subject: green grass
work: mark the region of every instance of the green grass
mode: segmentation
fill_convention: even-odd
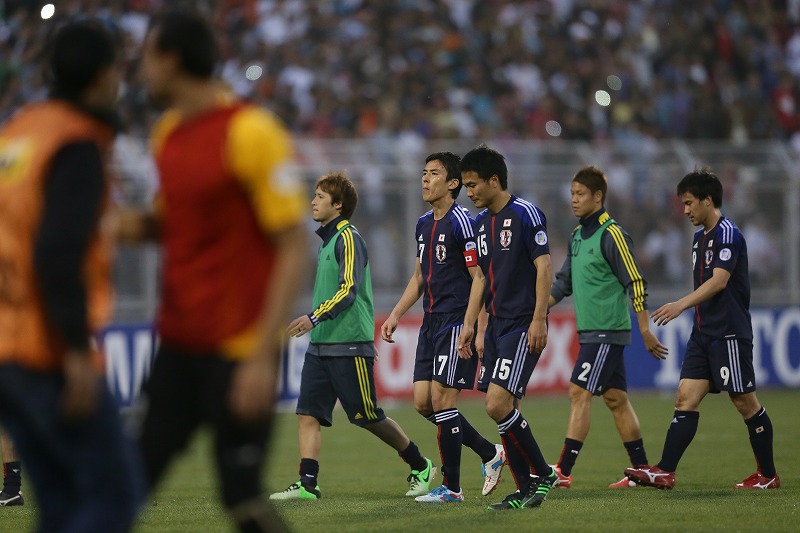
[[[507,470],[496,493],[484,499],[480,494],[481,480],[479,459],[468,449],[463,452],[462,483],[466,502],[452,505],[422,505],[404,497],[408,468],[393,451],[367,432],[349,424],[342,411],[336,411],[334,428],[323,429],[320,481],[323,500],[280,502],[279,511],[293,530],[306,533],[363,531],[402,532],[416,529],[472,531],[517,527],[521,530],[576,531],[580,529],[626,531],[797,531],[800,523],[800,457],[793,450],[800,437],[800,390],[758,392],[775,425],[775,455],[783,487],[775,491],[735,491],[730,487],[755,470],[745,426],[726,396],[712,395],[704,400],[698,433],[681,462],[674,491],[641,488],[611,491],[605,486],[620,479],[628,461],[608,412],[599,399],[594,402],[593,428],[573,472],[573,488],[554,490],[540,509],[493,513],[486,510],[486,504],[497,501],[513,490],[513,480]],[[200,434],[187,454],[175,464],[156,496],[143,514],[136,532],[231,531],[231,527],[217,500],[216,480],[209,459],[209,438]],[[528,397],[521,405],[548,460],[554,462],[561,450],[569,407],[564,396]],[[280,414],[271,459],[264,478],[269,490],[279,490],[297,479],[298,455],[294,414]],[[651,462],[657,462],[672,412],[672,397],[634,391],[631,397],[640,419]],[[383,405],[388,415],[399,422],[425,453],[439,464],[435,427],[417,415],[409,404]],[[0,530],[29,531],[35,521],[35,502],[29,490],[25,507],[0,509]],[[481,400],[462,401],[461,409],[477,429],[492,440],[497,440],[496,427],[484,413]]]

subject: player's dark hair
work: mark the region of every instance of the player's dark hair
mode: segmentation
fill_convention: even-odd
[[[677,195],[680,196],[688,192],[700,200],[707,198],[711,198],[712,202],[716,208],[721,208],[723,199],[723,190],[721,182],[710,168],[704,167],[695,170],[684,176],[677,186]]]
[[[593,196],[598,190],[602,192],[601,201],[601,205],[603,205],[606,197],[608,185],[606,176],[604,174],[600,169],[592,165],[588,165],[580,169],[575,175],[572,180],[574,182],[580,183],[589,189]]]
[[[77,100],[94,81],[103,70],[113,65],[117,58],[117,47],[114,37],[110,31],[98,21],[85,20],[66,24],[55,33],[48,44],[48,56],[46,76],[51,96]]]
[[[485,145],[480,145],[463,156],[459,165],[459,173],[474,172],[484,181],[488,181],[492,176],[497,175],[502,190],[506,190],[507,186],[507,168],[504,156],[498,152],[489,148]]]
[[[191,77],[202,79],[211,79],[218,57],[217,44],[212,27],[204,17],[196,12],[188,10],[170,10],[153,20],[150,30],[156,34],[155,46],[162,53],[173,52],[178,55],[182,70]]]
[[[458,180],[458,184],[455,189],[451,190],[451,195],[454,199],[457,198],[462,188],[462,182],[459,170],[459,164],[460,160],[459,156],[449,151],[437,152],[429,155],[425,160],[426,164],[432,161],[439,161],[446,170],[446,182],[454,179]]]
[[[353,184],[344,171],[334,172],[321,176],[318,180],[315,187],[331,195],[331,199],[333,204],[341,202],[342,206],[341,211],[341,215],[347,219],[351,218],[356,208],[358,201],[358,194]]]

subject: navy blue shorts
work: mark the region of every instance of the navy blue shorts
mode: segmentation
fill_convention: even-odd
[[[624,346],[604,343],[587,343],[581,344],[578,356],[570,381],[576,385],[590,392],[598,397],[609,389],[627,390],[626,375],[623,354]]]
[[[511,394],[520,399],[524,396],[528,383],[541,354],[534,354],[530,353],[527,335],[531,322],[530,318],[508,319],[495,317],[490,315],[485,337],[484,353],[477,389],[483,391],[488,390],[489,383],[494,383],[508,390]]]
[[[710,382],[710,392],[748,393],[756,390],[756,383],[753,362],[753,350],[752,339],[739,339],[735,337],[719,338],[712,337],[699,332],[693,331],[688,342],[685,356],[682,364],[680,378],[706,380]]]
[[[124,436],[117,406],[103,380],[100,384],[96,408],[85,420],[67,421],[59,408],[65,380],[60,373],[36,372],[14,365],[0,365],[0,421],[13,441],[26,469],[26,477],[36,496],[39,514],[38,531],[61,531],[69,525],[84,531],[128,531],[134,523],[139,505],[145,498],[145,483],[138,454],[133,443]]]
[[[270,434],[270,416],[246,423],[238,419],[230,410],[228,398],[234,373],[241,363],[226,359],[217,353],[196,354],[173,348],[162,342],[155,359],[151,374],[143,390],[139,403],[148,408],[141,429],[140,442],[147,478],[152,488],[163,476],[175,456],[187,446],[191,438],[201,426],[208,426],[214,441],[214,457],[224,502],[230,508],[258,497],[261,493],[261,471]]]
[[[463,325],[463,314],[455,313],[425,313],[419,335],[416,353],[413,381],[435,381],[453,388],[462,389],[474,389],[478,357],[473,344],[473,357],[469,359],[463,359],[458,356],[457,349],[457,341]]]
[[[351,423],[361,426],[380,421],[386,418],[382,409],[377,406],[375,384],[373,371],[374,359],[362,357],[320,357],[307,351],[301,377],[301,384],[296,413],[316,417],[322,426],[331,427],[333,420],[333,409],[338,398]]]

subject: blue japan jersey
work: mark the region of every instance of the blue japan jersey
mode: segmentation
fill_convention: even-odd
[[[533,262],[538,257],[549,253],[545,214],[534,204],[512,195],[507,205],[493,216],[487,209],[483,211],[476,217],[476,229],[478,248],[478,261],[486,280],[484,297],[487,311],[493,316],[505,318],[533,317],[536,301],[536,282],[537,270]]]
[[[712,278],[714,268],[721,268],[729,272],[731,276],[725,288],[710,299],[695,307],[694,327],[700,332],[713,337],[721,338],[733,336],[744,339],[753,339],[749,308],[750,302],[750,288],[747,249],[744,237],[736,225],[730,220],[723,216],[712,230],[705,234],[703,229],[698,230],[694,235],[692,252],[694,289]]]
[[[465,312],[468,302],[472,279],[467,267],[477,266],[477,256],[474,229],[474,220],[469,212],[455,202],[451,208],[441,220],[434,220],[433,211],[428,212],[419,219],[416,227],[417,253],[424,281],[423,307],[425,312],[436,313]]]

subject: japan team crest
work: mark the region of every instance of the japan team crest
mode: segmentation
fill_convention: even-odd
[[[444,262],[446,258],[446,246],[442,245],[436,245],[435,250],[437,262]]]
[[[510,230],[502,230],[500,233],[500,239],[501,245],[505,248],[509,247],[511,243],[512,239],[512,231]]]
[[[712,250],[706,250],[705,255],[705,262],[706,266],[710,265],[712,261],[713,257],[714,254]]]

